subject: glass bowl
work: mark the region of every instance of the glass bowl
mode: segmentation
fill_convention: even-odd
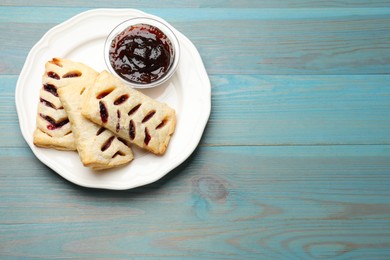
[[[111,32],[106,39],[104,47],[104,55],[106,66],[111,73],[119,78],[124,82],[134,88],[150,88],[158,86],[166,82],[175,72],[179,61],[180,53],[180,47],[177,38],[170,25],[165,22],[151,18],[143,17],[129,19],[116,26]],[[159,67],[155,64],[162,59],[164,66]],[[125,45],[119,46],[120,42]],[[122,39],[128,36],[131,38]],[[161,58],[161,53],[163,53],[163,58]],[[146,32],[147,37],[144,37]],[[158,39],[153,41],[156,37]]]

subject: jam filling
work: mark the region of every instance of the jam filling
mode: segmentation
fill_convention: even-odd
[[[40,102],[47,106],[52,108],[55,109],[56,109],[55,105],[52,103],[42,98],[40,98]]]
[[[62,76],[62,78],[70,78],[79,77],[83,74],[79,71],[71,71],[67,73]]]
[[[144,141],[145,145],[148,145],[151,139],[151,137],[149,133],[147,128],[145,128],[145,136]]]
[[[48,122],[51,124],[47,125],[47,129],[52,130],[54,130],[63,126],[70,122],[68,118],[62,120],[58,122],[57,122],[51,117],[46,115],[40,114],[40,116]]]
[[[48,77],[58,80],[60,79],[60,76],[56,73],[52,71],[48,72]]]
[[[123,95],[118,98],[114,101],[114,105],[119,105],[125,102],[129,97],[126,93],[125,95]]]
[[[129,135],[132,140],[134,139],[136,134],[136,130],[135,125],[133,120],[130,120],[129,127]]]
[[[118,75],[124,79],[136,83],[150,83],[159,79],[167,73],[173,61],[173,51],[172,44],[165,34],[159,29],[151,25],[145,24],[137,24],[127,28],[115,37],[112,41],[109,52],[109,57],[111,65]]]
[[[118,121],[116,127],[116,132],[119,132],[120,128],[120,122],[121,114],[119,110],[117,110],[117,115]]]
[[[156,112],[157,111],[152,110],[154,111],[151,111],[143,118],[142,123],[144,123],[151,119]]]
[[[49,92],[55,96],[58,97],[56,86],[55,86],[51,84],[48,83],[43,85],[44,90]]]
[[[62,67],[63,67],[59,59],[55,58],[53,58],[52,61],[49,62],[57,66]]]
[[[97,99],[101,99],[110,94],[114,89],[114,88],[110,89],[104,91],[100,93],[96,96]]]
[[[117,156],[125,156],[125,154],[123,152],[119,151],[118,151],[111,157],[114,158]]]
[[[165,126],[168,120],[166,119],[165,119],[155,128],[156,130],[161,128]]]
[[[129,116],[133,114],[140,108],[141,104],[136,105],[134,108],[133,108],[130,110],[128,114]]]
[[[108,113],[107,109],[105,105],[102,101],[99,101],[100,114],[102,122],[105,123],[107,123],[108,119]]]
[[[101,149],[102,153],[103,152],[109,148],[111,144],[115,137],[116,136],[112,136],[108,139],[107,140],[102,146]]]
[[[106,128],[103,127],[99,128],[99,129],[96,134],[96,136],[100,135],[100,134],[106,130],[104,129]]]

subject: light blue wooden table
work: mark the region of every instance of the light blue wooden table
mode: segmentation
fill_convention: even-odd
[[[210,259],[390,259],[390,2],[365,0],[329,1],[302,0],[256,1],[110,1],[50,1],[0,0],[0,258],[92,258],[155,259],[173,258]],[[32,153],[20,133],[14,98],[15,84],[28,52],[47,30],[83,11],[99,7],[134,8],[162,17],[188,37],[199,50],[212,84],[212,113],[200,144],[190,158],[156,183],[126,191],[112,191],[82,188],[66,181],[39,161]]]

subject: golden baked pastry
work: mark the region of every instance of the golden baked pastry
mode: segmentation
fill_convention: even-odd
[[[175,128],[176,122],[175,110],[171,108],[166,104],[157,101],[126,85],[116,77],[104,70],[97,78],[92,87],[88,89],[86,97],[82,106],[82,114],[92,121],[102,126],[107,128],[119,136],[128,141],[155,154],[164,154]]]
[[[59,149],[60,150],[76,150],[74,138],[68,117],[58,96],[57,89],[68,86],[69,84],[81,82],[86,83],[94,81],[98,73],[89,67],[83,64],[64,59],[54,58],[45,64],[45,71],[42,80],[43,85],[40,91],[40,96],[36,121],[37,126],[33,136],[33,141],[36,146]]]
[[[117,137],[110,131],[103,128],[88,120],[81,115],[81,108],[82,100],[85,94],[84,90],[92,85],[89,81],[88,85],[79,82],[57,90],[60,99],[66,111],[71,124],[76,143],[77,150],[81,160],[84,165],[90,167],[95,170],[101,170],[116,167],[128,163],[133,159],[133,155],[128,143],[124,140]]]

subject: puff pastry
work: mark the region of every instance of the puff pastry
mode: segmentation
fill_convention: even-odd
[[[61,102],[58,96],[57,90],[73,83],[82,82],[86,84],[94,81],[98,73],[89,67],[83,64],[64,59],[54,58],[45,64],[45,71],[42,80],[43,85],[40,91],[40,97],[36,122],[37,126],[33,135],[33,141],[36,146],[59,149],[60,150],[76,150],[75,140],[74,138],[69,120]]]
[[[175,110],[171,108],[166,104],[157,101],[127,86],[114,76],[106,71],[103,71],[97,78],[94,84],[88,91],[82,106],[82,115],[94,122],[102,126],[107,128],[124,139],[155,154],[161,155],[165,153],[176,124],[176,119]]]
[[[88,82],[89,86],[83,83],[76,83],[57,90],[59,97],[64,107],[70,121],[75,139],[78,153],[83,164],[95,170],[101,170],[116,167],[128,163],[133,160],[133,155],[131,150],[126,141],[115,136],[112,132],[93,123],[85,118],[81,114],[81,108],[82,100],[85,94],[85,89],[89,87],[92,83]]]

